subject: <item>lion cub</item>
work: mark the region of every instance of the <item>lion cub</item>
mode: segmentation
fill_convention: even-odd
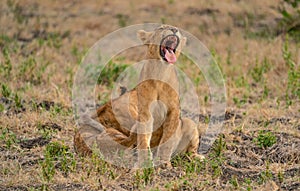
[[[138,31],[138,36],[148,48],[146,56],[140,76],[140,83],[132,90],[125,93],[118,98],[113,100],[98,108],[97,114],[91,117],[103,125],[103,129],[96,128],[87,120],[85,124],[79,129],[74,138],[74,145],[78,152],[85,153],[91,153],[92,147],[95,143],[102,153],[111,150],[118,150],[119,146],[127,148],[137,148],[138,157],[136,167],[144,167],[148,165],[147,161],[153,161],[155,165],[164,164],[169,167],[171,156],[179,153],[190,152],[196,157],[203,158],[203,156],[197,154],[197,150],[199,143],[199,133],[196,125],[192,120],[185,118],[181,119],[180,114],[179,89],[179,84],[174,65],[186,40],[181,34],[177,28],[167,25],[162,25],[151,32],[147,32],[142,30]],[[154,157],[152,153],[155,153]]]

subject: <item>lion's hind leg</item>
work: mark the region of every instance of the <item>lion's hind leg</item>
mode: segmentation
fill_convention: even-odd
[[[123,140],[127,139],[127,136],[113,128],[109,128],[102,132],[100,132],[96,129],[88,125],[84,125],[78,129],[75,134],[74,139],[74,146],[76,151],[81,154],[85,156],[86,155],[91,155],[95,148],[96,149],[103,153],[111,152],[119,150],[124,149],[122,145],[120,144]]]
[[[201,160],[204,160],[205,157],[202,155],[197,153],[197,151],[199,144],[199,140],[200,142],[199,136],[200,136],[198,131],[197,126],[191,119],[186,118],[182,118],[181,120],[180,137],[181,137],[177,147],[176,150],[176,154],[180,154],[191,153],[191,154],[193,158],[197,158]]]

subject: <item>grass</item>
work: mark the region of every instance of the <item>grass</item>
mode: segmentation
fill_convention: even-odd
[[[26,17],[24,17],[23,12],[24,11],[22,6],[15,1],[13,0],[7,0],[7,5],[9,9],[12,13],[14,17],[14,20],[16,20],[18,24],[22,24],[22,23],[26,22]]]
[[[118,23],[120,27],[126,27],[128,22],[128,16],[121,14],[117,14],[116,17],[118,19]]]
[[[98,84],[102,84],[108,86],[108,87],[112,87],[113,83],[116,81],[119,76],[128,66],[128,64],[121,63],[117,63],[111,60],[102,70],[97,82]]]
[[[44,158],[43,160],[39,162],[40,170],[41,168],[40,176],[43,183],[42,188],[42,190],[49,190],[48,185],[53,179],[56,173],[56,171],[58,171],[62,172],[64,176],[68,176],[69,172],[74,172],[76,167],[76,161],[74,155],[67,146],[61,143],[57,142],[53,142],[49,144],[45,147],[44,154]]]
[[[12,94],[12,92],[9,87],[5,84],[1,84],[1,92],[2,96],[6,98],[10,98],[10,97]]]
[[[300,76],[300,66],[295,64],[297,63],[292,59],[292,54],[289,48],[289,40],[288,35],[282,49],[283,58],[285,62],[285,63],[289,69],[288,72],[288,76],[286,92],[286,105],[289,106],[292,104],[292,100],[291,97],[297,97],[299,100],[300,96],[300,84],[299,80]]]
[[[120,60],[110,60],[106,66],[101,70],[101,74],[98,76],[97,81],[97,85],[99,85],[100,89],[105,89],[105,91],[102,91],[100,95],[99,93],[97,98],[98,99],[100,104],[106,103],[110,98],[111,96],[111,92],[114,87],[116,84],[115,83],[118,78],[125,70],[129,65],[125,63],[123,63],[123,59],[121,58],[118,59]]]
[[[295,41],[300,42],[300,37],[299,39],[300,33],[300,29],[299,31],[300,23],[299,21],[300,17],[300,7],[299,9],[300,1],[298,0],[283,0],[281,3],[279,8],[282,16],[283,17],[280,23],[280,30],[284,33],[289,34]]]
[[[266,169],[263,171],[261,173],[259,177],[258,183],[261,184],[262,184],[268,181],[269,179],[270,181],[273,177],[272,173],[269,168],[270,168],[269,164],[270,163],[266,162],[267,163],[266,165]]]
[[[50,63],[48,62],[42,64],[38,62],[35,58],[31,57],[27,58],[20,64],[19,72],[17,73],[18,78],[35,85],[40,84],[43,82],[43,76],[45,72]]]
[[[7,48],[3,48],[2,52],[4,59],[4,61],[1,61],[1,68],[0,72],[5,76],[3,77],[9,78],[11,74],[12,69],[12,65],[9,51]]]
[[[15,133],[11,131],[7,128],[5,128],[1,127],[0,130],[1,130],[0,139],[2,141],[5,143],[5,147],[8,149],[12,149],[19,140],[17,138]]]
[[[258,137],[254,139],[254,142],[261,148],[265,148],[273,146],[276,142],[276,140],[277,140],[275,135],[271,132],[266,132],[262,130],[259,133]]]
[[[251,75],[253,79],[256,83],[261,82],[263,79],[263,75],[270,70],[270,64],[268,60],[266,59],[268,58],[264,58],[264,59],[260,65],[256,64],[254,68],[252,69],[251,74]]]
[[[188,14],[189,6],[183,1],[152,1],[149,7],[134,1],[129,4],[115,1],[101,2],[97,5],[77,3],[60,7],[60,2],[44,1],[33,1],[27,2],[9,0],[1,4],[0,23],[4,27],[0,28],[0,186],[0,190],[214,190],[262,190],[272,182],[282,190],[292,190],[298,182],[299,160],[297,146],[299,142],[299,50],[299,41],[297,41],[298,25],[293,25],[298,19],[297,7],[290,1],[284,1],[284,6],[277,14],[273,14],[280,2],[268,0],[230,3],[215,1],[198,8],[200,12],[213,9],[215,18],[205,14]],[[135,172],[108,163],[97,150],[89,157],[80,156],[73,148],[73,135],[77,127],[73,119],[71,89],[78,66],[89,47],[106,34],[131,23],[160,22],[176,25],[198,37],[212,52],[225,77],[227,98],[227,112],[223,131],[207,154],[204,161],[193,159],[190,154],[174,157],[172,161],[173,169],[146,168]],[[98,81],[95,100],[103,103],[108,101],[114,83],[121,73],[142,56],[142,51],[135,50],[120,59],[114,57],[97,77]],[[200,105],[200,126],[203,130],[208,126],[211,112],[209,89],[203,74],[187,57],[181,56],[178,61],[180,67],[196,86]],[[279,29],[271,27],[272,21],[281,19]],[[259,23],[266,23],[270,28],[258,27]],[[57,12],[58,7],[64,8],[63,14]],[[25,149],[24,142],[31,147]],[[208,72],[214,73],[215,67]]]
[[[142,188],[152,183],[154,175],[155,175],[155,169],[153,168],[145,168],[141,170],[137,170],[134,176],[135,181],[134,185],[138,188]]]

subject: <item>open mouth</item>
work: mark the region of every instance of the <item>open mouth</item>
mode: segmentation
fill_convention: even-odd
[[[167,62],[171,64],[173,64],[175,63],[177,59],[175,54],[176,50],[177,47],[179,43],[179,39],[178,36],[174,35],[169,35],[167,36],[161,40],[160,47],[160,54],[163,59]]]

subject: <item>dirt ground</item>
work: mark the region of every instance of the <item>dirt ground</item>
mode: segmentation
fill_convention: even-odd
[[[282,34],[279,25],[283,16],[279,11],[281,0],[248,0],[200,1],[156,0],[149,1],[141,0],[120,1],[96,0],[79,1],[37,0],[3,0],[0,4],[0,140],[0,190],[228,190],[300,190],[300,103],[299,98],[300,44]],[[72,103],[72,89],[73,79],[82,58],[89,48],[103,36],[122,27],[148,22],[164,23],[176,26],[195,35],[212,53],[224,76],[227,95],[227,109],[223,131],[208,154],[204,162],[190,159],[188,155],[172,159],[173,169],[152,168],[134,172],[114,166],[104,161],[96,154],[90,157],[79,156],[73,149],[73,136],[77,127],[73,118]],[[209,91],[205,80],[201,74],[187,65],[184,70],[196,80],[201,108],[199,112],[200,125],[206,127],[209,120]],[[130,64],[144,51],[130,52],[122,54],[123,59],[117,59],[115,63]],[[109,92],[108,85],[96,93]]]

